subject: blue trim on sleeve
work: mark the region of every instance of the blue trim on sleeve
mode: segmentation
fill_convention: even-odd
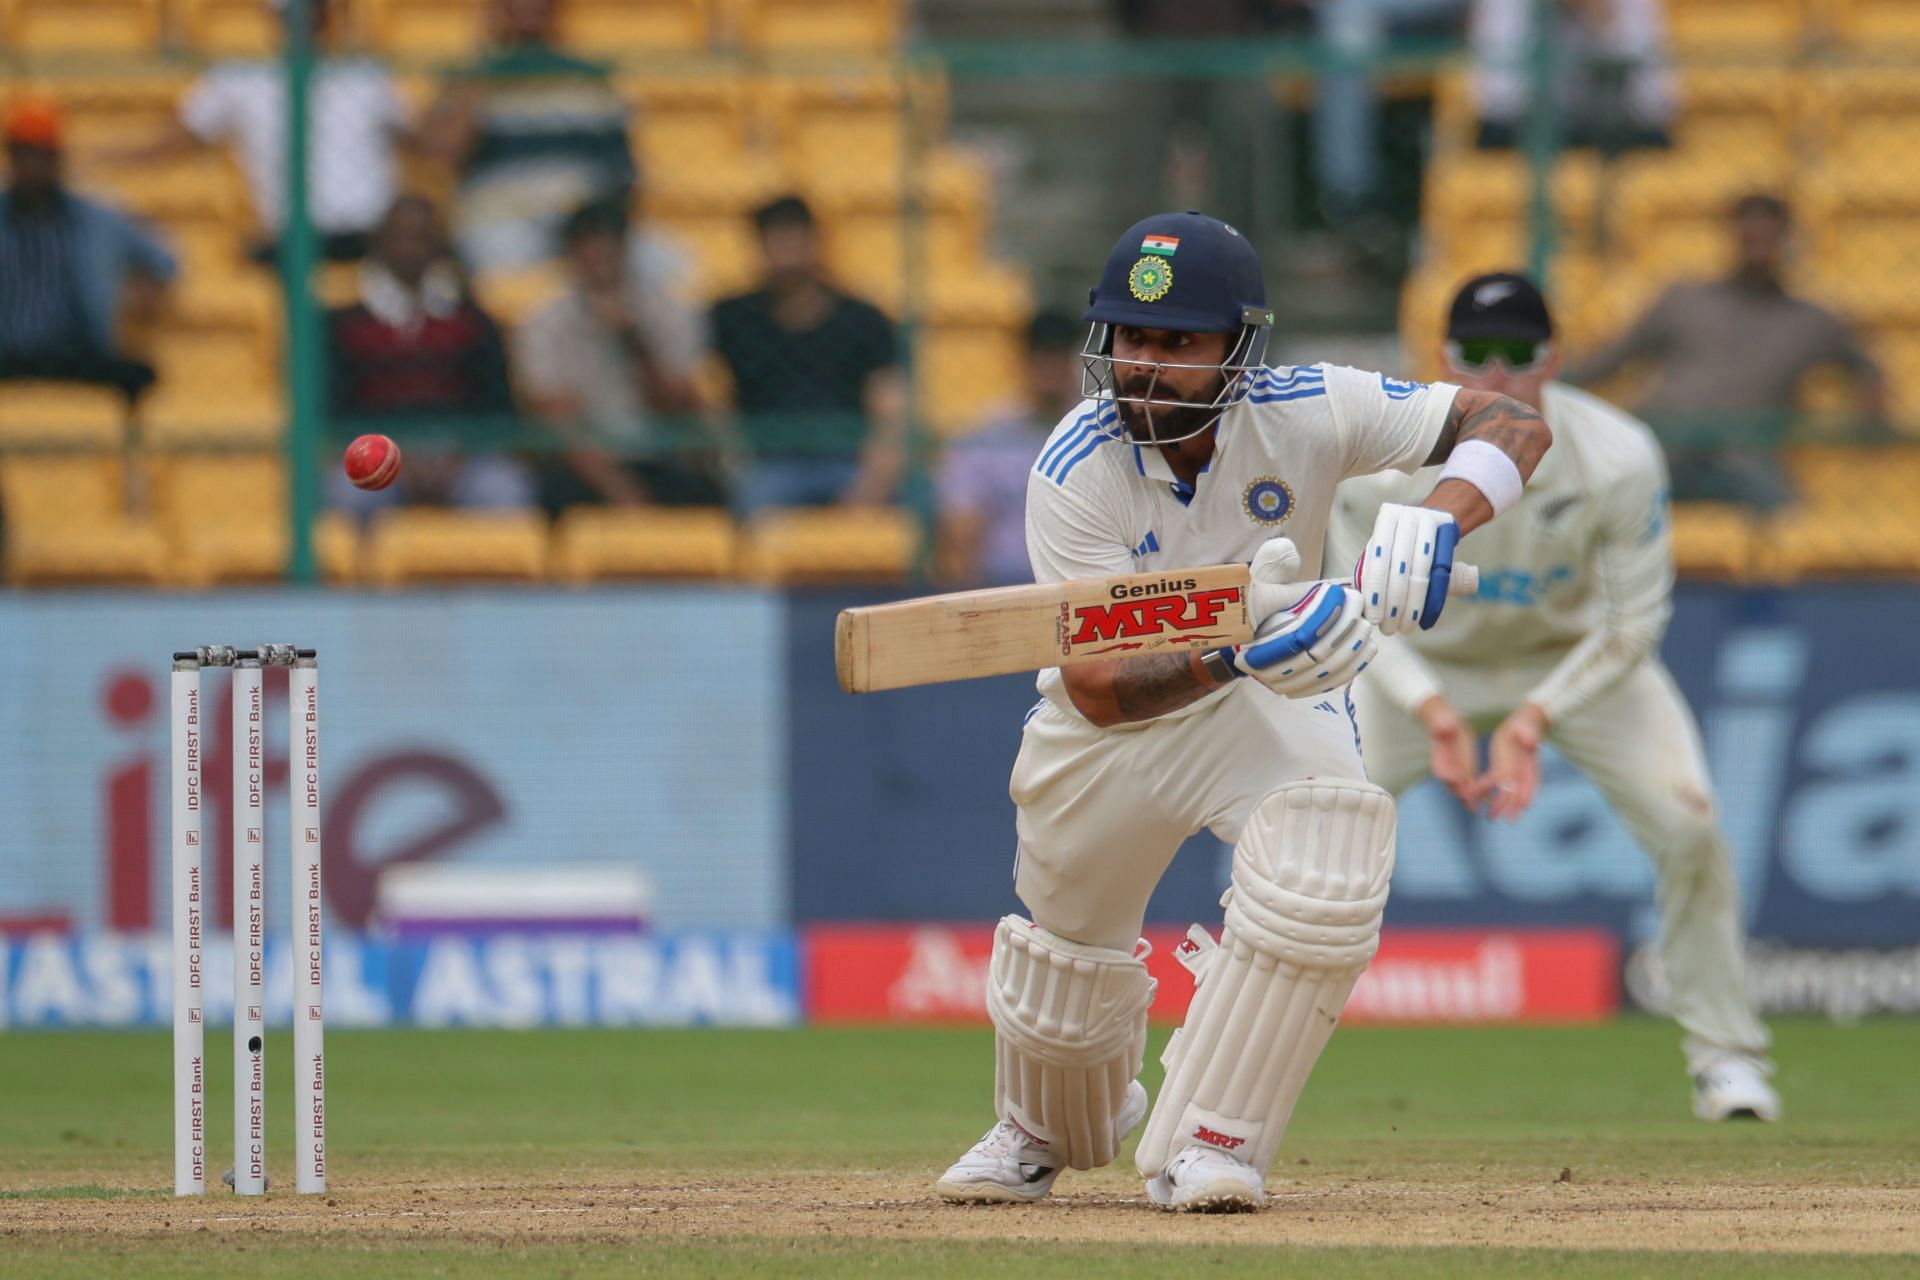
[[[1114,438],[1103,429],[1117,420],[1117,409],[1109,408],[1090,412],[1077,419],[1071,428],[1046,449],[1034,469],[1058,483],[1063,483],[1066,472],[1081,458],[1087,455],[1099,442]],[[1090,436],[1093,444],[1087,444]]]

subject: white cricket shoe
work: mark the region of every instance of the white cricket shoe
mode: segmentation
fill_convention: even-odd
[[[1039,1144],[1014,1122],[1001,1120],[942,1176],[935,1187],[942,1198],[953,1203],[1013,1203],[1038,1201],[1047,1195],[1063,1166],[1060,1156]],[[1148,1110],[1148,1096],[1143,1084],[1131,1082],[1116,1121],[1122,1140],[1140,1125]]]
[[[1148,1180],[1145,1190],[1153,1205],[1171,1211],[1223,1213],[1255,1211],[1265,1206],[1264,1177],[1248,1164],[1212,1147],[1193,1145],[1180,1150],[1162,1173]]]
[[[1694,1113],[1700,1120],[1719,1121],[1738,1118],[1774,1121],[1780,1117],[1782,1107],[1778,1095],[1765,1078],[1772,1069],[1761,1060],[1747,1055],[1728,1053],[1713,1059],[1694,1075]]]

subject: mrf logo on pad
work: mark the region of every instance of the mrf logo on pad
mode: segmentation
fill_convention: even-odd
[[[1061,654],[1068,655],[1087,645],[1105,643],[1105,648],[1084,650],[1091,653],[1124,652],[1141,648],[1145,640],[1171,638],[1186,646],[1222,642],[1229,633],[1221,629],[1228,608],[1243,603],[1242,587],[1199,588],[1195,578],[1165,580],[1152,584],[1114,585],[1112,603],[1081,606],[1062,605],[1058,628]]]
[[[1205,1125],[1198,1125],[1192,1135],[1196,1141],[1229,1151],[1235,1150],[1246,1143],[1246,1138],[1222,1133]]]

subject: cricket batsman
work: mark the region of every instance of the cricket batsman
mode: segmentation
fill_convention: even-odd
[[[1172,1210],[1254,1210],[1265,1203],[1263,1184],[1298,1096],[1377,942],[1394,852],[1394,801],[1365,775],[1346,688],[1384,636],[1430,626],[1441,617],[1455,540],[1513,506],[1551,439],[1535,409],[1491,391],[1414,383],[1333,365],[1269,369],[1263,361],[1273,322],[1257,253],[1233,227],[1195,212],[1154,215],[1120,237],[1090,298],[1084,401],[1050,435],[1029,478],[1026,514],[1029,557],[1040,582],[1247,562],[1269,584],[1319,562],[1337,484],[1379,471],[1440,467],[1424,495],[1378,507],[1355,578],[1252,593],[1260,626],[1247,645],[1091,662],[1042,672],[1009,787],[1017,809],[1016,891],[1032,917],[1008,916],[997,926],[987,998],[996,1035],[995,1126],[938,1181],[950,1201],[1038,1201],[1065,1168],[1102,1167],[1145,1119],[1135,1161],[1153,1204]],[[1196,927],[1180,950],[1199,983],[1186,1021],[1163,1055],[1167,1078],[1150,1118],[1141,1073],[1153,990],[1139,937],[1149,897],[1182,841],[1204,827],[1235,847],[1220,941]]]
[[[1768,1036],[1747,1002],[1742,980],[1742,931],[1728,848],[1719,828],[1698,726],[1658,654],[1675,577],[1667,514],[1668,482],[1660,447],[1645,424],[1583,391],[1552,381],[1559,364],[1547,302],[1526,277],[1501,272],[1468,281],[1451,305],[1445,360],[1463,387],[1506,395],[1541,411],[1554,431],[1555,448],[1533,475],[1515,512],[1465,545],[1482,572],[1480,590],[1442,630],[1412,634],[1384,647],[1354,692],[1368,776],[1396,796],[1430,772],[1467,805],[1500,820],[1518,818],[1538,792],[1540,745],[1549,741],[1593,782],[1655,863],[1662,925],[1660,947],[1700,1119],[1778,1118],[1781,1103],[1769,1084]],[[1426,491],[1418,473],[1353,480],[1340,489],[1326,563],[1348,564],[1369,545],[1374,511]],[[1487,769],[1477,766],[1477,735],[1490,732]]]

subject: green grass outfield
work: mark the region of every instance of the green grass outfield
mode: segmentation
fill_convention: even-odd
[[[1920,1021],[1875,1021],[1847,1029],[1796,1021],[1776,1027],[1788,1119],[1778,1126],[1706,1126],[1690,1118],[1673,1027],[1633,1018],[1602,1029],[1352,1029],[1338,1033],[1309,1086],[1275,1171],[1276,1208],[1257,1218],[1174,1219],[1145,1208],[1127,1160],[1100,1174],[1066,1174],[1058,1205],[954,1210],[931,1202],[931,1179],[990,1122],[990,1036],[973,1030],[335,1032],[328,1038],[330,1195],[324,1203],[290,1195],[287,1037],[271,1039],[269,1113],[276,1190],[264,1203],[171,1198],[170,1047],[164,1034],[77,1033],[0,1035],[0,1276],[211,1275],[285,1276],[540,1275],[1154,1275],[1205,1264],[1314,1276],[1784,1276],[1920,1274],[1920,1173]],[[211,1034],[210,1166],[217,1174],[230,1150],[229,1041]],[[1872,1228],[1868,1253],[1842,1253],[1855,1213]]]

